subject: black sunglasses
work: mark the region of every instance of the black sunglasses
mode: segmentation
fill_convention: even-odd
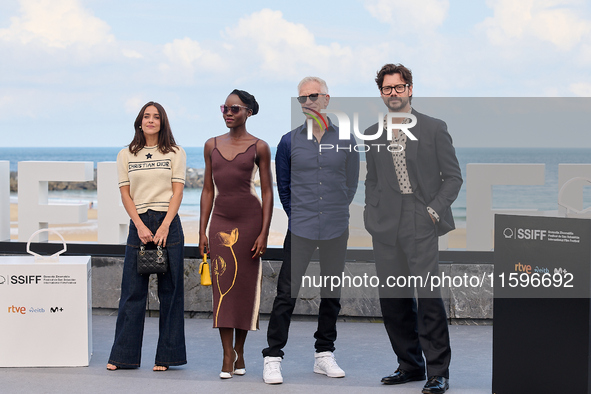
[[[234,114],[238,114],[239,113],[241,108],[246,108],[244,109],[249,110],[249,108],[245,106],[237,105],[228,106],[224,105],[220,105],[221,112],[224,114],[229,110]]]
[[[314,102],[318,99],[319,95],[326,96],[326,94],[319,93],[315,93],[307,96],[301,96],[297,97],[298,102],[302,104],[303,104],[307,101],[308,97],[312,102]]]

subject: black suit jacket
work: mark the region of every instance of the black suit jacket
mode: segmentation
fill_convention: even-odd
[[[406,148],[406,156],[407,168],[414,194],[421,202],[435,210],[440,219],[437,225],[438,235],[442,235],[455,228],[451,207],[459,192],[462,182],[461,171],[447,126],[444,121],[419,113],[413,109],[412,113],[417,117],[417,125],[409,129],[417,138],[416,142],[407,137]],[[388,143],[385,129],[382,134],[373,144],[386,144],[378,149],[374,146],[366,153],[367,171],[364,219],[366,228],[371,235],[381,242],[392,245],[396,243],[402,199],[391,153],[386,149]],[[377,123],[366,129],[365,134],[370,135],[376,134],[378,127]]]

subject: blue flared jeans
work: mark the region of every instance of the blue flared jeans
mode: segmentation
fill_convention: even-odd
[[[160,304],[159,335],[155,360],[155,365],[166,366],[186,364],[186,353],[184,327],[184,235],[178,214],[171,223],[166,244],[168,254],[169,266],[168,272],[158,275],[158,296]],[[120,368],[136,368],[140,366],[142,344],[148,289],[149,275],[141,275],[137,273],[137,252],[141,243],[138,236],[136,226],[130,221],[123,271],[121,289],[121,294],[114,342],[108,362]],[[155,234],[167,213],[149,210],[145,213],[139,215],[144,224]]]

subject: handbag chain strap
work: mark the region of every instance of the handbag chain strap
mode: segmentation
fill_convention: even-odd
[[[162,258],[163,252],[162,246],[158,245],[157,248],[157,256]],[[145,244],[141,244],[139,254],[143,256],[145,252]]]

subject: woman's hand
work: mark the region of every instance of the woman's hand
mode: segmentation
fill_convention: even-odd
[[[253,259],[261,257],[265,252],[267,248],[267,238],[268,236],[264,234],[260,234],[258,238],[256,239],[251,251],[255,252],[254,253],[252,257]]]
[[[166,247],[166,242],[169,231],[169,224],[163,223],[162,223],[158,229],[154,237],[153,238],[153,242],[157,245],[161,245],[162,247]]]
[[[199,249],[202,256],[209,251],[209,247],[208,240],[207,236],[203,234],[199,236]]]
[[[138,236],[142,243],[146,244],[153,241],[153,235],[152,233],[147,226],[142,223],[140,226],[136,225]]]

